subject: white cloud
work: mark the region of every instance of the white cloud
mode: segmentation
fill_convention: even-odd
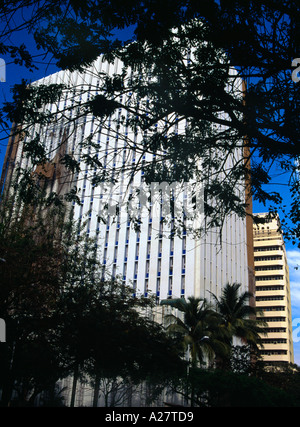
[[[291,302],[293,314],[293,317],[300,317],[300,250],[287,250],[287,256],[289,268],[290,278]]]
[[[288,262],[290,267],[299,267],[299,271],[300,269],[300,250],[299,250],[293,249],[295,250],[287,250],[287,254]]]
[[[300,250],[293,249],[287,251],[287,256],[289,268],[290,278],[291,301],[292,309],[293,326],[295,326],[296,319],[300,318]],[[294,353],[294,362],[300,366],[300,341],[293,341]]]

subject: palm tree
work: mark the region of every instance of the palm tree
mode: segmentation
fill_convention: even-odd
[[[206,356],[210,362],[219,354],[223,356],[230,352],[230,348],[227,344],[224,335],[228,331],[221,327],[221,318],[207,303],[205,299],[193,297],[189,297],[187,301],[183,298],[162,300],[160,305],[167,305],[177,310],[183,314],[177,316],[173,313],[164,316],[164,319],[168,322],[167,331],[175,336],[180,338],[184,350],[188,352],[189,360],[191,364],[188,370],[188,374],[187,378],[191,387],[190,394],[191,407],[195,405],[195,393],[194,370],[197,366],[199,361],[200,365],[204,363]]]
[[[254,296],[247,291],[239,295],[239,290],[242,284],[236,283],[231,284],[227,283],[223,289],[221,297],[217,299],[216,295],[212,294],[216,305],[216,310],[222,318],[222,323],[226,328],[231,338],[231,344],[234,336],[241,338],[243,342],[248,344],[256,349],[261,340],[261,335],[266,333],[264,328],[265,324],[264,320],[256,320],[257,310],[255,307],[249,305],[249,299]]]
[[[226,342],[225,336],[228,332],[223,328],[221,328],[221,318],[208,304],[205,299],[190,297],[186,300],[182,298],[161,300],[161,305],[167,305],[180,311],[184,315],[178,316],[173,313],[166,315],[165,318],[168,324],[167,329],[169,333],[179,336],[183,345],[184,350],[188,350],[192,367],[196,367],[198,360],[202,364],[205,360],[206,355],[209,361],[213,360],[216,354],[225,354],[229,352],[229,348]]]

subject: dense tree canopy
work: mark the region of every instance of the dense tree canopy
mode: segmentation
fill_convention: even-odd
[[[162,326],[145,315],[145,311],[153,306],[152,298],[135,298],[132,289],[126,286],[117,278],[103,280],[103,268],[94,257],[94,242],[78,237],[61,206],[42,209],[42,205],[23,205],[23,209],[15,203],[12,211],[11,203],[2,201],[1,207],[0,238],[0,317],[6,321],[7,338],[0,348],[0,381],[1,395],[0,406],[14,405],[31,406],[40,393],[51,392],[58,381],[70,376],[94,383],[96,378],[114,380],[121,379],[132,386],[146,380],[160,390],[176,375],[181,375],[184,365],[176,348],[176,342],[167,337]]]

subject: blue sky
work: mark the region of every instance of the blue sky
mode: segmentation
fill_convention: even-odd
[[[292,313],[294,345],[295,361],[300,367],[300,249],[293,245],[288,241],[286,241],[286,246],[290,272],[291,295]],[[22,79],[26,79],[30,81],[34,81],[59,70],[53,64],[49,65],[49,58],[45,59],[40,54],[40,52],[36,52],[39,63],[39,69],[32,72],[11,62],[11,59],[3,56],[0,59],[4,59],[6,66],[6,82],[0,82],[0,109],[4,101],[11,101],[11,89],[15,83],[20,83]],[[285,178],[281,176],[274,178],[274,182],[269,186],[268,191],[277,191],[281,194],[287,205],[289,205],[289,196],[284,184]],[[8,137],[7,132],[0,131],[0,168],[2,168]],[[256,213],[261,212],[266,212],[268,208],[254,201],[253,211]],[[31,52],[34,47],[29,37],[26,35],[26,44]],[[24,34],[19,34],[15,42],[18,44],[23,41]],[[299,329],[296,328],[299,323]]]

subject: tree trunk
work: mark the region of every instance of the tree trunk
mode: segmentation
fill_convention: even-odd
[[[70,407],[74,407],[75,403],[76,393],[77,384],[79,375],[79,364],[76,364],[76,366],[74,370],[73,381],[72,387],[72,391],[71,398]]]
[[[93,399],[93,407],[97,407],[98,405],[99,392],[100,388],[100,384],[101,378],[99,374],[97,372],[95,380],[94,394]]]
[[[4,364],[6,365],[4,370],[4,374],[2,390],[1,406],[6,407],[10,406],[13,391],[14,381],[13,367],[14,363],[15,347],[16,347],[15,343],[13,343],[12,352],[11,357],[9,353],[8,344],[4,349],[3,360],[5,360]]]
[[[1,405],[2,407],[6,407],[10,406],[12,393],[13,389],[13,383],[12,379],[8,377],[8,379],[7,377],[4,386],[3,384],[2,394]]]

